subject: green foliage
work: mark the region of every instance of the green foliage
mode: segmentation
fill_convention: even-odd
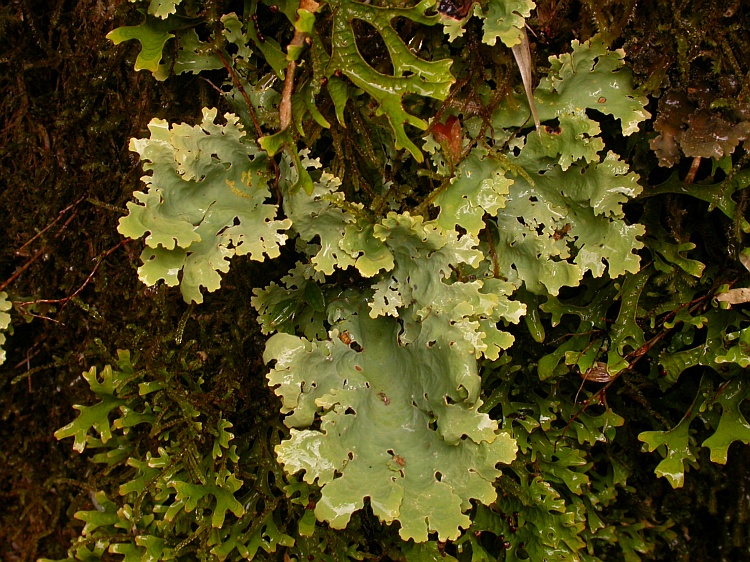
[[[177,390],[173,374],[136,372],[124,353],[117,367],[83,375],[100,401],[55,434],[74,438],[74,449],[103,448],[92,460],[127,473],[116,494],[96,494],[97,509],[76,516],[87,524],[71,555],[83,560],[105,551],[129,558],[177,559],[195,546],[205,559],[249,558],[285,549],[283,557],[332,560],[377,556],[411,560],[639,560],[676,538],[671,520],[659,519],[629,481],[642,454],[632,444],[639,438],[644,452],[663,457],[654,472],[679,488],[705,448],[712,463],[726,463],[733,442],[749,443],[747,366],[750,362],[750,316],[713,298],[725,287],[748,284],[747,270],[719,265],[710,248],[687,235],[684,220],[706,219],[705,202],[722,212],[709,220],[732,221],[733,246],[743,242],[747,171],[714,166],[718,177],[695,186],[674,177],[644,194],[641,177],[630,168],[630,150],[647,144],[636,133],[649,114],[619,51],[609,50],[604,35],[571,43],[567,52],[549,57],[549,67],[532,94],[543,126],[531,131],[529,101],[518,83],[497,94],[487,84],[508,81],[498,65],[476,55],[519,45],[532,2],[493,0],[452,22],[429,0],[407,7],[342,0],[272,5],[276,28],[259,22],[262,4],[248,2],[244,15],[210,13],[211,49],[190,24],[191,13],[179,2],[152,2],[144,25],[114,30],[113,41],[137,38],[144,46],[135,68],[178,73],[228,67],[227,100],[236,110],[216,125],[217,110],[204,109],[200,126],[151,121],[151,137],[130,143],[149,174],[119,226],[122,235],[145,240],[139,276],[147,284],[179,285],[185,301],[202,302],[201,288],[217,291],[234,255],[277,259],[288,236],[296,245],[266,287],[253,286],[251,301],[266,342],[267,383],[281,400],[282,422],[255,419],[251,437],[236,443],[229,417],[207,415]],[[462,36],[473,15],[483,26],[482,43]],[[174,35],[180,43],[171,65],[162,64],[164,45]],[[428,131],[425,162],[414,131]],[[678,209],[674,196],[691,198]],[[246,137],[251,123],[259,140]],[[139,440],[148,426],[148,447]],[[361,537],[376,534],[377,546]]]
[[[74,449],[79,452],[83,452],[88,442],[94,438],[89,435],[90,430],[94,430],[98,435],[95,439],[105,445],[112,437],[111,428],[108,415],[111,411],[121,406],[125,405],[125,401],[117,397],[116,389],[133,376],[128,356],[124,354],[121,358],[121,371],[114,372],[108,364],[98,376],[96,367],[92,367],[88,372],[82,375],[93,392],[102,400],[94,406],[86,406],[78,405],[73,407],[80,411],[78,418],[56,432],[54,436],[58,439],[74,437]]]
[[[532,293],[556,295],[562,286],[577,286],[589,270],[596,278],[603,275],[607,263],[611,277],[638,272],[639,260],[635,251],[643,246],[637,237],[644,234],[643,226],[626,224],[622,205],[642,191],[637,177],[613,152],[600,157],[603,147],[599,125],[583,112],[588,108],[621,118],[625,135],[632,133],[648,115],[643,109],[646,99],[636,95],[627,83],[628,74],[622,67],[622,54],[608,52],[599,40],[581,44],[574,41],[572,54],[551,58],[552,67],[533,94],[543,121],[557,119],[557,125],[543,128],[527,136],[524,143],[517,141],[512,155],[485,155],[476,148],[462,163],[449,189],[439,195],[435,202],[442,208],[439,221],[444,228],[459,226],[476,233],[483,226],[479,220],[484,212],[497,217],[493,230],[497,241],[497,267],[515,285],[523,283]],[[528,116],[507,104],[500,107],[493,115],[494,137],[503,142],[509,137],[502,129],[525,124]],[[601,94],[611,95],[612,103],[603,105]],[[514,104],[526,105],[525,99],[516,97]],[[510,188],[508,174],[515,176]]]
[[[495,45],[498,37],[508,47],[513,47],[521,42],[521,34],[525,25],[525,18],[528,18],[535,5],[531,0],[489,0],[486,10],[482,10],[480,17],[484,19],[483,30],[483,42],[491,46]]]
[[[573,40],[571,53],[550,57],[549,74],[542,79],[534,92],[534,98],[541,120],[545,121],[564,116],[569,116],[577,130],[562,134],[571,141],[576,140],[568,146],[568,150],[581,151],[592,141],[587,137],[598,132],[598,126],[583,113],[588,109],[612,116],[620,121],[623,135],[631,135],[638,130],[639,124],[651,116],[645,109],[648,99],[636,91],[632,84],[632,74],[624,65],[624,51],[609,51],[600,35],[584,43]],[[523,94],[516,94],[510,103],[503,104],[493,117],[493,125],[505,127],[523,125],[529,118],[528,102]],[[524,106],[525,111],[518,112],[517,105]]]
[[[435,205],[440,207],[441,211],[437,218],[437,223],[442,229],[450,231],[459,225],[472,235],[476,237],[485,226],[483,218],[486,213],[492,216],[497,216],[498,210],[505,207],[510,186],[514,183],[511,178],[505,177],[510,164],[481,148],[474,148],[459,166],[449,188],[440,193],[435,199]]]
[[[433,0],[423,0],[412,8],[395,8],[374,6],[350,0],[336,0],[328,2],[333,12],[331,57],[326,74],[330,78],[338,71],[348,77],[353,84],[370,95],[379,104],[375,115],[386,115],[394,132],[396,149],[406,148],[420,163],[424,157],[409,137],[405,128],[407,124],[423,130],[427,128],[428,123],[403,109],[403,96],[414,94],[440,99],[447,97],[454,79],[450,72],[452,60],[448,59],[430,61],[422,59],[413,53],[392,27],[393,18],[406,18],[418,24],[433,25],[438,22],[438,16],[429,16],[424,13],[435,4]],[[354,20],[366,22],[375,28],[385,43],[393,70],[393,75],[384,74],[367,63],[360,53],[352,24]]]
[[[431,2],[424,1],[410,10],[401,9],[377,8],[354,2],[343,2],[339,5],[334,5],[334,31],[330,72],[340,71],[350,78],[354,84],[371,95],[379,104],[377,115],[386,115],[394,129],[397,149],[407,148],[418,161],[422,160],[422,154],[409,138],[404,128],[406,123],[424,130],[427,125],[424,121],[406,112],[403,107],[402,96],[412,93],[443,99],[447,96],[453,79],[449,71],[452,60],[445,60],[432,62],[422,60],[413,54],[398,36],[391,26],[391,20],[396,16],[406,17],[418,23],[435,23],[437,19],[428,17],[423,14]],[[350,22],[354,19],[365,21],[374,26],[386,42],[395,74],[390,76],[379,73],[363,60],[356,46],[356,39]]]
[[[70,560],[88,560],[89,546],[95,542],[100,550],[124,556],[123,560],[177,560],[196,550],[192,543],[196,543],[203,559],[210,554],[214,559],[224,560],[234,552],[245,559],[251,559],[259,549],[272,553],[280,546],[292,546],[295,540],[278,529],[272,503],[259,522],[255,519],[258,502],[273,502],[272,490],[252,491],[238,475],[259,453],[258,447],[245,452],[241,461],[231,423],[227,419],[206,417],[196,400],[203,380],[197,379],[185,389],[176,376],[166,372],[153,373],[135,369],[128,352],[121,351],[115,368],[107,365],[98,376],[94,367],[83,376],[101,402],[91,407],[76,406],[80,413],[76,420],[54,434],[59,439],[74,437],[76,449],[81,452],[87,447],[97,452],[91,460],[107,467],[109,473],[119,473],[122,479],[114,497],[101,490],[91,495],[95,510],[77,512],[75,517],[85,522],[80,540],[70,548]],[[256,475],[250,481],[258,484]]]
[[[499,320],[517,323],[525,307],[507,298],[523,283],[533,292],[556,294],[562,285],[577,286],[587,271],[602,277],[607,263],[611,276],[638,271],[637,236],[645,230],[625,223],[621,205],[640,191],[636,177],[611,153],[600,161],[599,127],[584,115],[559,114],[562,132],[531,132],[517,154],[501,155],[477,148],[461,163],[449,187],[434,198],[441,211],[436,222],[393,212],[378,220],[370,219],[362,205],[347,204],[339,180],[323,172],[310,197],[298,191],[285,194],[285,211],[302,240],[315,243],[309,248],[311,270],[301,262],[286,281],[286,290],[276,286],[257,292],[253,302],[267,331],[277,326],[287,332],[315,325],[315,339],[320,338],[322,320],[288,324],[297,313],[309,320],[304,297],[315,276],[353,267],[370,282],[372,293],[347,292],[337,297],[326,288],[330,337],[310,342],[285,334],[270,339],[265,360],[277,362],[269,378],[283,399],[286,423],[297,430],[276,451],[289,472],[303,471],[306,481],[322,485],[323,501],[316,506],[316,515],[340,529],[368,497],[374,514],[384,521],[400,520],[402,538],[426,541],[429,530],[436,531],[439,539],[452,538],[470,521],[460,514],[468,499],[459,492],[451,505],[437,489],[429,494],[431,504],[440,506],[440,520],[425,505],[414,512],[401,506],[423,505],[409,494],[453,483],[436,458],[427,463],[413,456],[420,447],[403,440],[413,434],[433,448],[449,435],[454,441],[464,431],[487,426],[460,416],[457,423],[439,414],[447,403],[453,410],[465,400],[474,409],[477,383],[465,374],[463,381],[451,381],[451,373],[472,373],[475,357],[497,358],[514,340],[493,326]],[[523,438],[541,456],[543,442],[548,446],[549,478],[567,485],[572,494],[581,494],[589,479],[577,467],[589,466],[576,448],[555,462],[554,442],[564,433],[559,428],[554,439]],[[521,533],[532,552],[576,551],[583,545],[582,526],[559,500],[558,506],[572,532],[566,544],[556,535],[547,542],[528,524]],[[622,418],[611,412],[595,418],[580,416],[579,443],[611,440]],[[498,216],[494,248],[479,247],[475,236],[487,227],[485,213]],[[423,390],[425,380],[446,382],[437,396]],[[467,455],[459,466],[481,474]],[[557,512],[540,518],[540,527],[558,519]],[[455,271],[473,271],[474,281],[464,281]],[[515,476],[529,482],[539,482],[522,470]],[[490,262],[507,280],[489,274]],[[481,494],[473,497],[490,504],[495,497]],[[587,149],[576,142],[583,136],[591,137]],[[452,388],[465,388],[466,396],[449,394]],[[425,483],[413,477],[408,467],[414,466]],[[474,436],[473,444],[481,444],[486,437]],[[462,237],[454,230],[458,226],[467,231]],[[399,435],[416,422],[415,430]],[[305,429],[320,422],[320,429]]]
[[[627,174],[627,167],[611,152],[603,162],[586,166],[573,164],[566,171],[549,163],[549,153],[555,161],[560,153],[543,147],[547,133],[532,134],[517,159],[518,164],[534,174],[533,185],[520,176],[515,181],[514,189],[497,217],[496,230],[499,246],[506,250],[497,254],[500,267],[515,284],[523,282],[528,290],[536,294],[557,294],[562,286],[577,286],[589,270],[596,277],[603,275],[607,265],[611,276],[637,272],[640,261],[635,251],[643,245],[636,238],[644,232],[642,226],[625,224],[621,204],[640,191],[635,174]]]
[[[270,195],[267,185],[266,156],[252,142],[248,142],[236,116],[227,113],[225,125],[215,125],[217,111],[205,109],[200,126],[177,125],[170,128],[166,122],[156,119],[149,124],[150,139],[132,140],[130,149],[142,156],[145,171],[152,171],[151,175],[142,178],[149,190],[135,193],[140,204],[128,203],[129,214],[120,221],[119,233],[136,239],[146,234],[139,276],[147,285],[163,280],[170,286],[180,285],[185,301],[202,302],[201,286],[212,292],[220,288],[221,272],[227,273],[231,256],[249,254],[251,259],[263,261],[265,256],[276,257],[287,236],[282,232],[290,226],[289,220],[274,220],[277,208],[264,202]]]
[[[130,40],[135,39],[141,44],[141,49],[134,66],[135,70],[149,70],[157,77],[165,78],[159,71],[164,47],[169,40],[174,37],[173,30],[179,26],[179,22],[175,20],[169,20],[165,21],[157,18],[147,16],[143,22],[136,26],[129,26],[117,28],[108,34],[107,38],[116,44]]]
[[[668,431],[651,431],[640,433],[639,438],[650,453],[660,447],[664,458],[655,469],[655,473],[666,478],[674,488],[684,486],[685,472],[689,464],[697,468],[696,455],[698,448],[691,427],[692,422],[699,417],[704,418],[710,425],[714,431],[700,446],[709,448],[711,461],[726,465],[729,446],[737,440],[750,445],[750,425],[742,413],[742,403],[750,397],[747,380],[743,378],[736,378],[722,384],[717,388],[705,377],[701,383],[692,405],[678,425]]]
[[[451,41],[464,35],[466,19],[474,15],[483,20],[483,36],[482,41],[488,45],[494,46],[499,38],[508,47],[512,47],[520,43],[525,23],[535,5],[531,0],[491,0],[484,5],[476,4],[470,11],[466,18],[459,20],[446,16],[442,17],[441,22],[444,26],[444,31]]]
[[[163,19],[176,12],[176,6],[181,4],[182,0],[152,0],[149,2],[148,13],[150,14]],[[132,2],[136,2],[139,0],[129,0]]]
[[[481,405],[474,353],[455,353],[452,348],[459,344],[448,331],[435,330],[426,322],[419,333],[410,333],[408,342],[399,341],[403,327],[391,317],[371,319],[366,310],[346,311],[344,303],[330,314],[346,318],[336,323],[329,342],[310,342],[285,334],[275,335],[268,343],[265,359],[277,362],[268,379],[282,400],[287,426],[306,429],[320,415],[320,430],[292,429],[291,438],[276,448],[279,459],[290,474],[303,470],[306,483],[321,485],[323,494],[314,512],[334,528],[345,528],[353,511],[362,508],[367,497],[375,515],[384,522],[400,521],[402,539],[427,540],[428,532],[437,532],[440,540],[455,539],[471,520],[462,513],[470,507],[471,498],[489,504],[497,498],[492,483],[499,474],[494,465],[514,460],[515,444],[508,434],[497,432],[497,424],[477,411]]]

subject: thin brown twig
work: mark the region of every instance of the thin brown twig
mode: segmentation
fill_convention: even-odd
[[[61,220],[63,215],[71,209],[81,203],[86,197],[85,195],[78,199],[78,200],[62,210],[58,212],[58,217],[52,222],[40,231],[25,243],[18,249],[16,250],[15,254],[18,255],[28,246],[53,226],[60,220]]]
[[[0,291],[2,291],[15,281],[19,277],[38,259],[45,253],[47,247],[45,246],[39,250],[30,258],[9,278],[0,285]],[[85,199],[85,197],[83,197],[59,212],[57,218],[51,223],[25,243],[15,252],[17,254],[29,245],[61,219],[65,213]],[[67,227],[67,226],[75,215],[71,215],[65,223],[61,230]]]
[[[281,132],[290,126],[292,118],[292,95],[294,91],[294,79],[297,66],[296,60],[289,60],[286,71],[284,84],[281,99],[279,106],[280,128]],[[304,45],[308,35],[299,29],[295,29],[294,35],[287,48],[287,54],[294,48],[302,47]],[[301,0],[299,10],[308,12],[315,14],[320,8],[320,4],[314,0]]]
[[[666,430],[670,430],[670,423],[666,418],[653,408],[641,391],[634,383],[626,378],[624,378],[623,381],[628,390],[627,395],[636,401],[644,407],[652,417],[659,421]]]
[[[72,294],[64,300],[63,305],[60,310],[61,312],[68,303],[80,293],[93,278],[98,269],[105,259],[106,258],[117,250],[130,242],[130,238],[122,240],[116,245],[108,250],[103,254],[101,254],[96,264],[82,285]]]
[[[548,341],[548,345],[552,345],[556,344],[564,339],[569,338],[591,335],[596,334],[603,331],[602,329],[594,328],[594,329],[582,332],[578,332],[574,333],[570,332],[562,335],[552,340]]]
[[[219,49],[216,49],[216,53],[225,68],[230,75],[235,86],[241,93],[246,103],[251,118],[255,127],[258,139],[263,136],[263,133],[252,104],[248,94],[232,67]]]
[[[264,135],[249,96],[234,70],[220,50],[216,49],[216,53],[225,68],[231,77],[234,84],[241,93],[248,109],[249,114],[254,125],[257,135],[256,142],[261,149],[259,139]],[[269,156],[269,161],[271,162],[274,172],[274,179],[273,186],[277,196],[277,206],[281,204],[281,194],[278,185],[279,185],[280,173],[279,167],[275,159]]]
[[[224,96],[226,92],[223,91],[210,80],[205,77],[201,76],[200,75],[200,79],[205,82],[212,88],[221,96]]]
[[[38,258],[42,256],[47,248],[46,246],[42,248],[14,273],[13,275],[0,285],[0,291],[2,291],[13,282],[29,268]]]
[[[131,239],[124,239],[116,245],[100,255],[96,264],[81,286],[68,296],[60,299],[42,299],[30,301],[20,301],[13,303],[16,305],[22,307],[37,304],[60,304],[64,305],[60,309],[60,313],[69,302],[73,299],[90,283],[101,264],[103,263],[104,259],[113,253],[118,249],[129,243]]]
[[[433,190],[425,199],[414,208],[414,213],[419,215],[426,213],[429,207],[436,198],[449,187],[454,176],[450,176],[443,179],[438,187]]]
[[[45,315],[32,313],[24,310],[23,315],[28,317],[37,318],[50,321],[54,323],[60,323],[60,321]],[[23,307],[28,304],[27,302],[21,303],[15,302],[17,303],[13,303]]]
[[[625,355],[623,359],[628,362],[628,366],[612,376],[611,380],[605,384],[584,401],[582,406],[571,418],[566,425],[562,433],[555,441],[555,451],[559,441],[564,438],[571,424],[583,414],[591,404],[599,401],[601,397],[605,396],[608,389],[624,374],[632,371],[636,365],[650,350],[657,342],[663,339],[674,330],[675,326],[668,328],[664,328],[664,323],[676,316],[679,311],[688,306],[692,313],[701,305],[705,305],[706,302],[710,302],[711,292],[694,300],[684,304],[668,314],[661,322],[661,330],[653,337],[638,348]]]

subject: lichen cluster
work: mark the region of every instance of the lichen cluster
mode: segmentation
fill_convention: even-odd
[[[42,554],[51,559],[79,560],[406,559],[513,560],[696,559],[711,550],[683,529],[711,529],[689,520],[695,510],[735,514],[719,550],[726,560],[747,548],[749,516],[727,493],[729,483],[749,484],[737,467],[748,454],[750,387],[749,247],[746,85],[741,3],[711,18],[740,42],[733,47],[695,19],[714,3],[671,3],[674,34],[664,34],[666,2],[640,12],[635,3],[505,1],[461,2],[251,1],[152,0],[119,6],[122,19],[108,35],[110,53],[125,53],[145,89],[201,84],[199,102],[179,108],[184,91],[163,102],[171,116],[152,108],[121,140],[140,161],[115,198],[98,192],[59,207],[36,227],[46,245],[64,239],[63,218],[83,207],[107,214],[107,238],[98,238],[82,278],[62,277],[63,295],[51,300],[34,276],[8,274],[0,304],[0,329],[37,329],[58,317],[93,324],[41,369],[56,369],[59,386],[84,366],[72,420],[59,408],[55,436],[92,461],[87,480],[79,458],[45,484],[47,490],[76,485],[84,490],[69,511],[75,536]],[[20,360],[16,334],[4,343],[12,365]],[[32,390],[31,347],[24,376]],[[75,305],[80,316],[62,316]]]

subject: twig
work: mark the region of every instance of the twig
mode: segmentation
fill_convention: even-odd
[[[31,317],[50,321],[54,323],[60,323],[60,321],[45,315],[39,314],[35,314],[24,310],[23,315]],[[25,306],[29,303],[20,303],[16,302],[15,304],[21,306]]]
[[[297,64],[295,60],[290,60],[287,66],[281,101],[279,105],[280,127],[281,132],[290,126],[292,117],[292,102],[291,100],[294,89],[294,77],[296,70]],[[295,29],[294,35],[287,48],[287,54],[292,47],[301,47],[305,44],[305,40],[307,36],[305,32]],[[319,10],[320,4],[314,0],[300,0],[299,10],[304,10],[314,14]]]
[[[451,185],[451,181],[455,176],[451,176],[444,179],[439,186],[432,191],[424,200],[415,207],[414,212],[416,214],[423,214],[427,212],[427,209],[437,197]]]
[[[8,286],[27,270],[41,255],[43,255],[46,249],[46,246],[41,249],[33,256],[22,266],[8,279],[4,283],[0,284],[0,291],[4,290]]]
[[[248,94],[231,65],[228,62],[221,51],[217,48],[216,53],[225,68],[230,75],[235,86],[241,93],[246,103],[251,118],[255,127],[258,138],[262,137],[263,133]]]
[[[695,180],[698,171],[702,160],[700,156],[695,156],[692,161],[690,168],[683,182],[687,185],[693,184]]]
[[[591,404],[599,401],[601,397],[605,396],[608,389],[624,374],[632,371],[636,365],[650,350],[659,341],[663,339],[674,330],[675,326],[668,328],[664,328],[664,323],[676,316],[678,312],[684,308],[688,307],[691,312],[696,311],[698,306],[710,301],[711,293],[707,294],[682,305],[665,316],[660,323],[661,327],[659,332],[653,337],[638,348],[625,355],[623,359],[629,362],[627,366],[612,376],[610,380],[583,402],[583,407],[576,412],[567,423],[562,433],[555,441],[555,451],[559,441],[564,438],[571,424],[583,414]]]
[[[14,304],[22,307],[37,304],[63,304],[60,310],[60,313],[69,302],[77,296],[88,284],[93,278],[103,260],[121,247],[129,243],[129,238],[121,241],[116,245],[100,255],[96,264],[81,286],[68,296],[60,299],[42,299],[31,301],[22,301],[14,302]]]
[[[216,53],[225,68],[230,75],[234,84],[240,91],[246,103],[249,113],[254,125],[257,134],[256,141],[260,149],[259,139],[264,135],[254,109],[254,108],[249,96],[234,70],[226,59],[221,51],[217,49]],[[281,195],[278,187],[280,175],[280,171],[277,163],[274,158],[268,157],[272,164],[274,172],[274,181],[273,186],[277,196],[277,205],[281,205]]]
[[[30,239],[15,252],[17,256],[29,245],[53,226],[60,220],[61,220],[63,215],[71,209],[81,203],[81,202],[87,197],[83,196],[73,203],[59,212],[57,218],[51,223],[43,229]]]
[[[129,239],[122,240],[116,245],[108,250],[103,254],[101,254],[98,261],[84,282],[75,292],[65,299],[61,299],[64,303],[60,310],[61,312],[68,303],[80,293],[93,278],[99,267],[103,263],[104,259],[113,253],[121,247],[129,243]]]
[[[94,198],[89,197],[85,200],[89,203],[93,205],[109,211],[115,213],[122,215],[127,211],[121,207],[109,204]]]
[[[58,217],[52,222],[21,246],[15,253],[18,255],[27,247],[58,222],[62,219],[63,215],[71,209],[82,202],[86,197],[84,196],[58,213]],[[2,291],[12,283],[19,277],[40,257],[45,253],[47,247],[45,246],[39,250],[8,279],[0,284],[0,291]],[[63,226],[63,228],[67,226],[74,215],[73,214]]]

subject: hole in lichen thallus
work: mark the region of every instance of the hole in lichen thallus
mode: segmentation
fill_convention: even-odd
[[[378,72],[382,74],[393,75],[393,67],[387,47],[382,37],[375,27],[368,23],[361,20],[356,19],[352,21],[352,27],[354,31],[358,50],[365,62]]]

